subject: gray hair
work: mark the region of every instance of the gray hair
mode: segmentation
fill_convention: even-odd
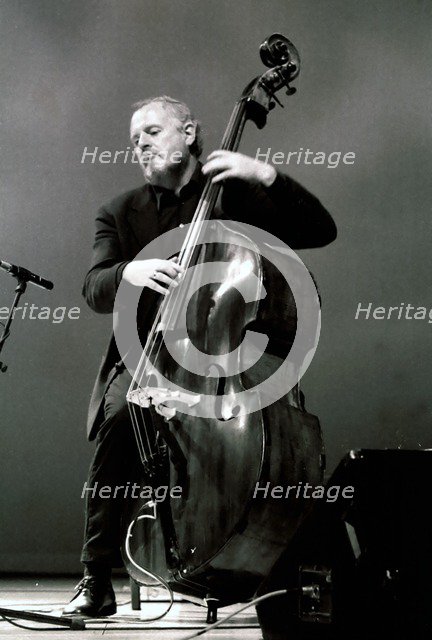
[[[161,103],[165,109],[169,110],[174,117],[182,124],[186,122],[191,121],[195,126],[195,139],[190,147],[191,154],[199,158],[202,152],[203,146],[203,136],[200,122],[195,118],[187,105],[183,102],[174,99],[166,95],[159,96],[150,98],[136,102],[132,106],[136,111],[152,103]]]

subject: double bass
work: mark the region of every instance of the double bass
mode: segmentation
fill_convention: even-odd
[[[274,248],[271,259],[262,255],[253,239],[234,223],[214,218],[221,186],[208,179],[191,223],[187,229],[177,258],[187,273],[178,287],[162,300],[157,309],[127,397],[143,469],[144,484],[153,486],[152,496],[130,501],[125,514],[123,556],[128,573],[139,583],[164,586],[196,602],[211,602],[221,606],[249,599],[289,542],[304,515],[304,503],[294,496],[282,499],[266,492],[264,487],[314,485],[322,480],[322,441],[319,419],[305,411],[298,385],[290,385],[275,402],[263,402],[256,385],[279,369],[291,347],[298,327],[297,300],[282,274],[291,258]],[[276,92],[285,87],[289,96],[296,91],[289,85],[299,74],[300,62],[296,47],[281,34],[274,34],[261,44],[260,57],[268,69],[246,86],[232,113],[220,148],[236,152],[247,119],[263,129],[268,112],[276,105]],[[246,350],[241,348],[246,334],[271,334],[262,353],[248,363]],[[162,486],[170,488],[163,501],[158,499],[157,489]],[[201,266],[213,265],[213,280]],[[211,243],[203,231],[210,224]],[[187,324],[187,331],[181,330],[180,319]]]

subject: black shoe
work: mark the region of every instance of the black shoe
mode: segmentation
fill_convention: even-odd
[[[117,610],[114,591],[110,580],[91,575],[86,575],[78,584],[75,588],[77,592],[68,605],[63,610],[62,615],[75,615],[93,618],[114,615]]]

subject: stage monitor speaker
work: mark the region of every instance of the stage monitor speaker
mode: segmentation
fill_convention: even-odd
[[[358,450],[347,453],[322,491],[308,490],[310,509],[294,538],[259,590],[259,594],[282,588],[290,589],[289,595],[264,602],[257,609],[265,640],[288,640],[316,638],[352,640],[400,640],[432,638],[432,520],[431,515],[432,451],[390,450]]]

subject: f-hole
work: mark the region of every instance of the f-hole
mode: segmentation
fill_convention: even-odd
[[[226,375],[225,371],[221,365],[213,363],[207,368],[206,376],[209,376],[212,368],[214,368],[218,374],[217,379],[217,386],[215,404],[215,416],[218,420],[223,421],[228,421],[235,418],[239,411],[239,407],[233,407],[232,415],[228,418],[224,418],[222,414],[222,398],[225,394]]]

